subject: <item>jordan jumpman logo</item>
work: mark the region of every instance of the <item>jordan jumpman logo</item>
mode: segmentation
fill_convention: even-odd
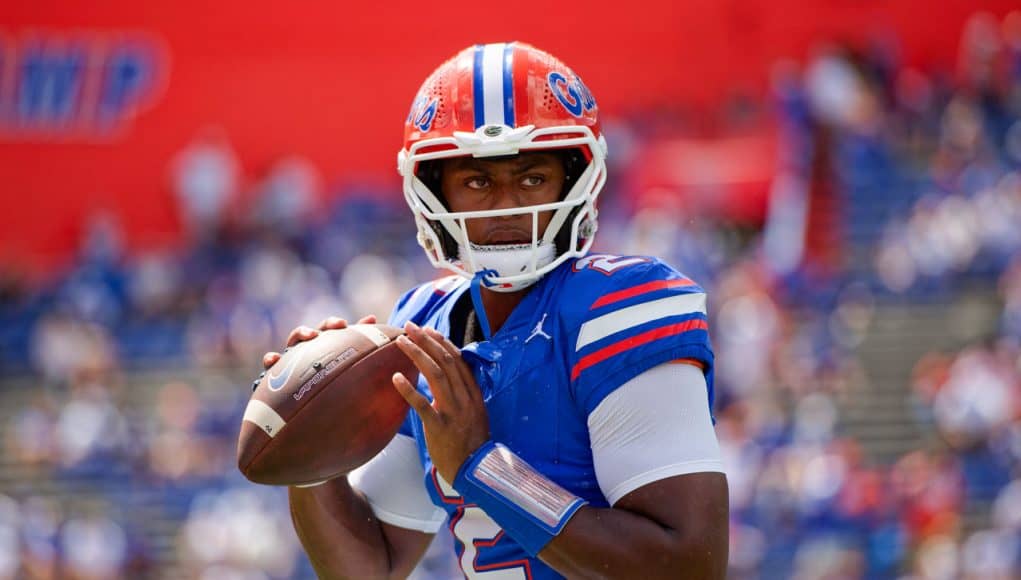
[[[549,340],[553,338],[543,330],[543,325],[548,313],[544,313],[542,317],[533,330],[529,337],[525,340],[525,344],[537,336],[541,336]]]

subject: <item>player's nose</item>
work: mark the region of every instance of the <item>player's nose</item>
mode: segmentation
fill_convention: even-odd
[[[491,198],[491,205],[490,209],[505,209],[518,207],[520,201],[508,184],[501,182],[496,182],[493,187]]]
[[[521,207],[528,203],[522,191],[515,183],[501,180],[493,185],[492,193],[490,197],[492,206],[488,209],[508,209]]]

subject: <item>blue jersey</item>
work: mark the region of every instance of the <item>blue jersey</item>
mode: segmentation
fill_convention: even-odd
[[[483,393],[493,440],[504,444],[545,476],[597,507],[608,505],[597,483],[586,419],[607,395],[629,380],[655,366],[676,359],[694,359],[704,365],[708,388],[707,403],[711,408],[713,396],[713,356],[707,331],[704,290],[669,266],[654,258],[599,255],[570,260],[538,281],[490,340],[468,344],[461,350]],[[412,410],[400,431],[416,440],[424,469],[424,480],[432,501],[447,512],[449,526],[456,541],[460,566],[469,578],[560,578],[559,574],[538,559],[531,557],[475,504],[468,504],[438,475],[429,457],[420,419]],[[400,327],[408,320],[450,336],[453,305],[468,291],[469,281],[453,277],[419,286],[402,297],[389,322]],[[431,399],[428,384],[420,377],[418,389]]]

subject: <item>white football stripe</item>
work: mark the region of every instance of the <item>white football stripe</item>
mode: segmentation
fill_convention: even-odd
[[[484,99],[484,124],[489,125],[504,125],[504,102],[503,55],[506,43],[496,43],[483,46],[482,66]]]
[[[264,402],[253,399],[248,403],[243,416],[243,420],[251,422],[263,430],[268,435],[272,438],[287,424],[277,412]]]
[[[347,327],[358,332],[372,341],[377,347],[382,346],[390,342],[390,338],[376,327],[370,324],[357,324]]]
[[[618,332],[662,318],[698,312],[706,314],[706,295],[702,293],[678,295],[639,304],[624,308],[588,321],[582,325],[577,340],[576,351],[592,343]]]

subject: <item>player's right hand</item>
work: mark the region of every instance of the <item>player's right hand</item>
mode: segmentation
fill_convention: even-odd
[[[294,328],[287,337],[286,347],[291,347],[301,342],[310,340],[318,336],[320,331],[345,328],[349,325],[345,319],[337,317],[328,317],[320,323],[317,330],[304,325]],[[262,363],[265,369],[268,369],[279,360],[281,354],[277,352],[266,352],[262,359]],[[375,324],[377,320],[375,315],[369,315],[360,319],[357,324]]]

